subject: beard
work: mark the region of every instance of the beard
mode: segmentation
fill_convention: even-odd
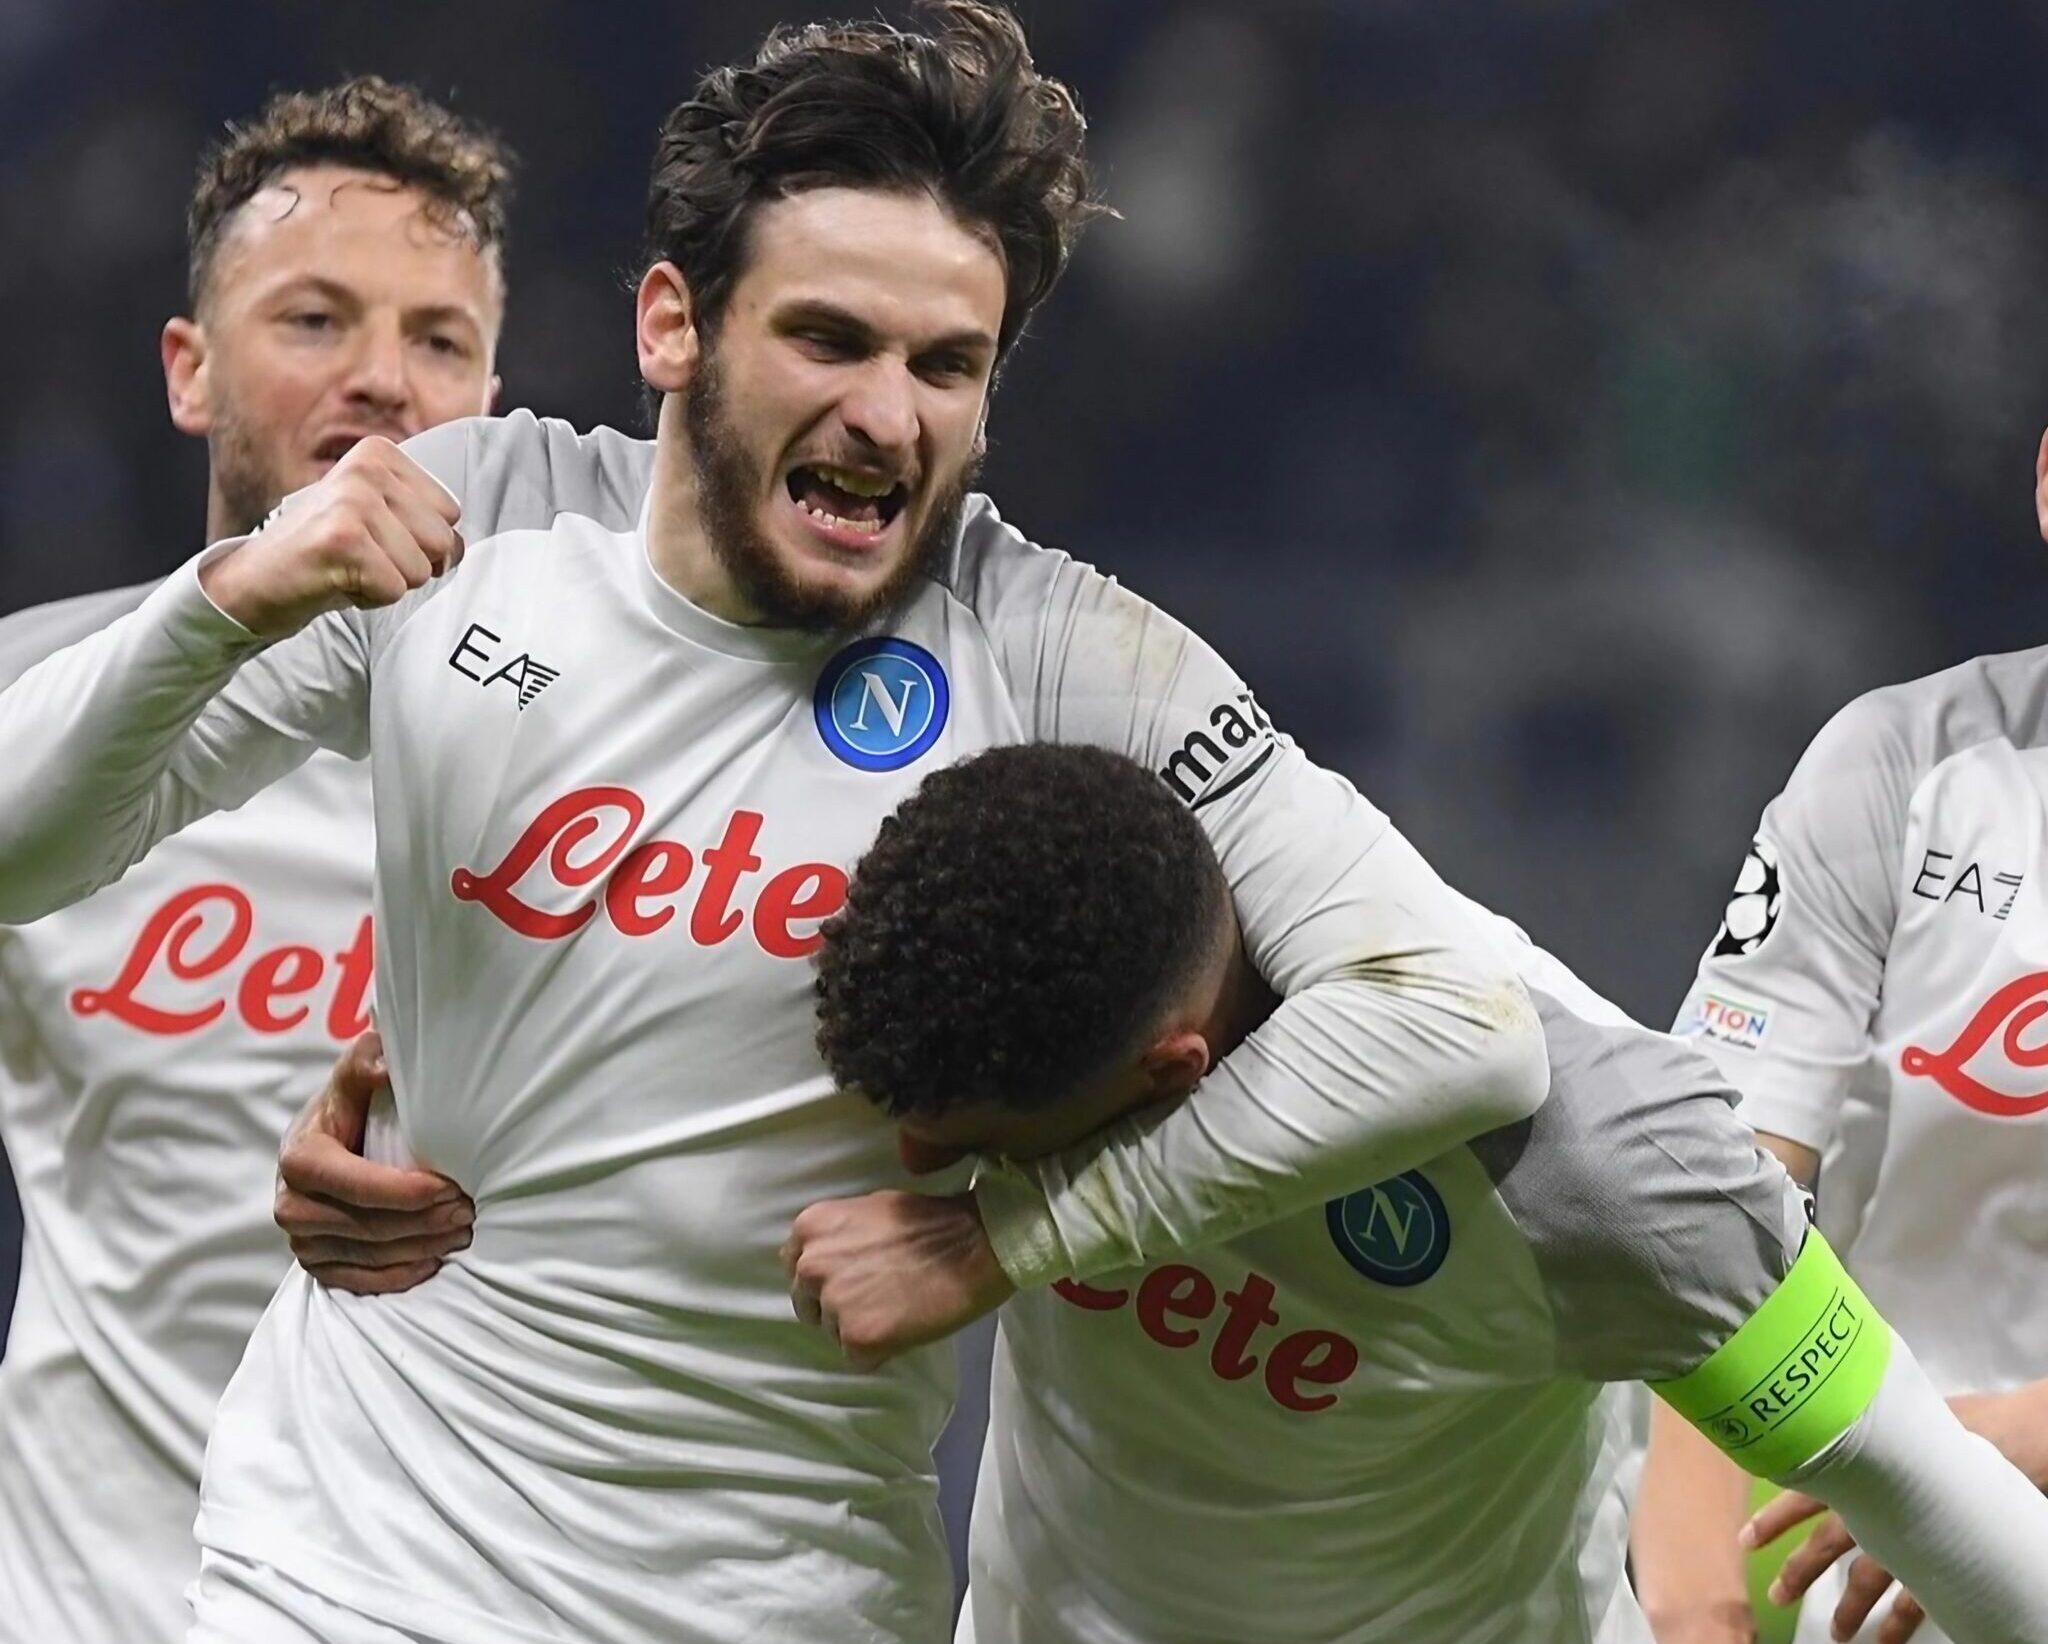
[[[285,495],[285,481],[230,402],[220,404],[209,439],[209,459],[212,483],[224,509],[223,537],[247,535],[258,529]]]
[[[761,614],[766,625],[823,633],[858,630],[881,612],[897,604],[913,584],[942,564],[957,536],[967,494],[979,473],[979,455],[970,459],[940,496],[900,562],[881,584],[866,594],[854,595],[806,581],[787,565],[757,524],[753,507],[765,489],[766,471],[732,427],[715,356],[708,353],[684,396],[683,410],[697,486],[699,516],[713,556],[746,603]]]

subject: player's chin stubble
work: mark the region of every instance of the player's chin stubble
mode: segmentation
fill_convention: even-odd
[[[210,437],[209,454],[213,484],[225,511],[221,536],[240,536],[256,531],[283,496],[283,481],[233,409],[223,407],[217,415]]]
[[[731,426],[724,400],[722,378],[714,355],[707,357],[684,395],[684,414],[697,486],[701,522],[713,554],[741,597],[771,625],[820,632],[856,630],[901,599],[912,583],[944,560],[957,536],[966,495],[978,474],[979,456],[967,463],[929,516],[908,552],[880,586],[862,597],[806,582],[790,570],[757,526],[752,508],[764,489],[764,471]]]

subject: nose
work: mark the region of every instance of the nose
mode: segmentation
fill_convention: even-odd
[[[904,361],[884,354],[868,361],[848,388],[841,405],[841,415],[849,431],[887,456],[900,461],[914,452],[921,427],[914,380]]]
[[[405,337],[396,323],[371,323],[360,327],[344,390],[352,401],[385,417],[402,420],[413,399],[407,364]]]

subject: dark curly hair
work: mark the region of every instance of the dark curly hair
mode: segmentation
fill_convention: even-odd
[[[514,156],[496,136],[407,86],[363,75],[328,88],[275,94],[253,121],[233,127],[204,157],[188,212],[188,288],[194,307],[202,302],[214,258],[235,212],[285,171],[323,163],[351,167],[421,190],[449,218],[465,213],[479,248],[503,258]]]
[[[671,261],[682,271],[705,329],[713,332],[746,261],[749,223],[758,206],[811,188],[845,186],[928,193],[965,226],[986,234],[1003,256],[1008,290],[997,350],[1005,354],[1060,276],[1084,223],[1106,209],[1091,197],[1084,149],[1085,121],[1069,88],[1035,70],[1022,29],[1006,8],[978,0],[927,0],[932,33],[905,32],[882,22],[820,23],[771,31],[752,64],[712,70],[663,123],[650,179],[645,262]]]
[[[1031,744],[995,749],[935,773],[886,822],[853,876],[845,909],[823,927],[816,985],[819,1049],[836,1079],[899,1117],[988,1102],[1026,1111],[1060,1102],[1140,1049],[1170,1001],[1213,959],[1229,891],[1200,823],[1146,769],[1119,755],[1085,746]]]

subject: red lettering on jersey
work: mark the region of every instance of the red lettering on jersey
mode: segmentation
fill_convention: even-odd
[[[728,908],[739,879],[762,866],[762,861],[752,850],[764,819],[759,813],[741,810],[729,819],[723,840],[703,853],[707,876],[692,914],[689,930],[694,941],[703,946],[715,946],[733,934],[744,921],[744,916]]]
[[[728,818],[722,838],[696,856],[683,844],[654,838],[627,852],[632,835],[645,818],[645,803],[624,787],[604,786],[578,790],[547,806],[493,869],[483,874],[459,867],[450,879],[457,900],[478,903],[516,932],[540,940],[559,940],[582,930],[602,904],[613,927],[628,937],[649,936],[670,925],[679,909],[672,899],[702,866],[687,928],[695,944],[711,947],[727,941],[750,921],[741,893],[742,882],[764,866],[755,849],[765,820],[761,813],[738,809]],[[761,889],[751,911],[755,941],[772,958],[803,958],[822,945],[816,927],[844,907],[848,876],[837,865],[803,862],[774,874]],[[558,886],[580,890],[610,873],[601,891],[563,913],[548,913],[517,896],[515,887],[544,860]],[[600,850],[579,861],[574,855],[602,831],[606,813],[622,814],[626,826]]]
[[[1248,1274],[1238,1290],[1225,1293],[1224,1300],[1229,1309],[1227,1321],[1219,1332],[1211,1358],[1212,1369],[1224,1380],[1240,1380],[1258,1367],[1258,1357],[1246,1351],[1262,1326],[1279,1324],[1279,1318],[1271,1305],[1277,1293],[1271,1282],[1256,1274]]]
[[[790,927],[800,919],[821,923],[844,906],[848,880],[844,871],[826,864],[807,864],[778,873],[763,888],[755,909],[754,930],[757,942],[771,957],[805,958],[823,945],[815,923],[811,931],[799,936]]]
[[[1263,1381],[1268,1396],[1282,1408],[1311,1415],[1338,1403],[1336,1392],[1305,1392],[1308,1387],[1336,1388],[1351,1377],[1361,1364],[1361,1349],[1347,1338],[1330,1330],[1308,1329],[1281,1336],[1267,1356]],[[1169,1321],[1183,1319],[1198,1323],[1216,1315],[1218,1299],[1216,1283],[1200,1270],[1185,1264],[1169,1264],[1149,1272],[1137,1286],[1134,1316],[1144,1335],[1165,1348],[1180,1350],[1195,1345],[1202,1330]],[[1236,1290],[1223,1293],[1224,1317],[1207,1363],[1212,1374],[1225,1381],[1242,1381],[1259,1368],[1259,1356],[1249,1350],[1260,1329],[1282,1323],[1275,1307],[1278,1291],[1271,1281],[1251,1271]],[[1077,1308],[1094,1313],[1118,1312],[1132,1302],[1130,1289],[1105,1290],[1070,1278],[1053,1282],[1052,1291]]]
[[[255,926],[252,898],[234,885],[205,884],[176,893],[149,917],[111,985],[104,989],[79,988],[70,995],[69,1006],[80,1017],[106,1014],[139,1031],[168,1037],[194,1033],[223,1018],[231,998],[244,1025],[267,1036],[299,1028],[312,1014],[311,1003],[286,1004],[317,991],[329,969],[318,949],[291,943],[255,954],[236,985],[226,986],[226,972],[244,957]],[[368,1004],[374,946],[371,919],[363,916],[351,946],[334,956],[336,987],[324,1020],[329,1035],[342,1040],[353,1038],[369,1027]],[[175,1010],[145,998],[153,978],[189,983],[223,978],[220,996],[191,1009]],[[210,944],[201,942],[210,915],[225,916],[225,927]]]
[[[674,894],[686,884],[694,865],[692,854],[686,846],[658,839],[640,847],[627,856],[607,886],[605,896],[607,912],[616,928],[630,937],[653,934],[674,919],[676,908],[671,904],[650,910],[642,905],[647,899]]]
[[[1175,1328],[1166,1322],[1170,1314],[1197,1320],[1206,1318],[1215,1311],[1217,1295],[1215,1284],[1198,1269],[1182,1265],[1169,1265],[1150,1272],[1139,1288],[1135,1313],[1141,1328],[1155,1341],[1171,1349],[1191,1346],[1201,1337],[1198,1328]]]
[[[334,955],[337,971],[336,989],[330,1004],[326,1024],[329,1035],[338,1040],[353,1040],[371,1026],[369,1003],[373,978],[374,936],[371,917],[365,914],[359,922],[355,936],[349,947]]]
[[[196,1010],[177,1011],[148,1004],[140,993],[160,961],[173,979],[193,982],[219,974],[239,957],[253,931],[253,909],[247,894],[228,884],[199,885],[175,895],[150,917],[110,988],[75,990],[69,999],[72,1010],[82,1018],[104,1013],[145,1032],[171,1036],[196,1031],[218,1019],[228,1007],[223,997]],[[228,924],[214,945],[194,951],[194,942],[205,931],[207,911],[226,911]]]
[[[1330,1386],[1342,1383],[1356,1370],[1361,1359],[1357,1346],[1342,1336],[1325,1330],[1306,1330],[1286,1337],[1276,1345],[1266,1364],[1265,1384],[1272,1398],[1284,1407],[1309,1414],[1336,1404],[1336,1393],[1309,1395],[1301,1391],[1302,1382]]]
[[[1077,1306],[1089,1311],[1113,1311],[1122,1307],[1128,1302],[1130,1293],[1126,1290],[1105,1290],[1094,1287],[1076,1279],[1060,1279],[1049,1287],[1064,1299]]]
[[[518,884],[546,852],[549,869],[559,884],[578,889],[603,876],[621,856],[644,817],[644,805],[638,795],[623,787],[603,786],[577,790],[548,805],[525,830],[498,866],[482,877],[467,868],[457,868],[451,877],[451,890],[458,901],[476,901],[515,931],[537,939],[554,940],[573,934],[593,917],[597,900],[586,900],[565,914],[551,914],[524,902],[514,892]],[[627,821],[615,838],[594,855],[578,862],[574,853],[602,829],[606,812],[622,811]]]
[[[2048,972],[2036,972],[2004,985],[1982,1005],[1950,1046],[1939,1052],[1909,1045],[1901,1055],[1901,1066],[1906,1075],[1931,1078],[1951,1096],[1976,1111],[1997,1117],[2020,1117],[2048,1110],[2048,1090],[2017,1096],[2005,1094],[1981,1082],[1965,1070],[1996,1033],[2003,1053],[2013,1068],[2033,1070],[2048,1067],[2048,1038],[2032,1044],[2022,1043],[2022,1036],[2048,1018]]]
[[[310,1005],[301,1004],[281,1012],[275,1008],[278,1000],[310,992],[319,983],[325,966],[321,954],[309,947],[290,945],[260,955],[246,972],[236,998],[242,1016],[256,1031],[267,1034],[285,1033],[303,1022],[311,1013]]]

